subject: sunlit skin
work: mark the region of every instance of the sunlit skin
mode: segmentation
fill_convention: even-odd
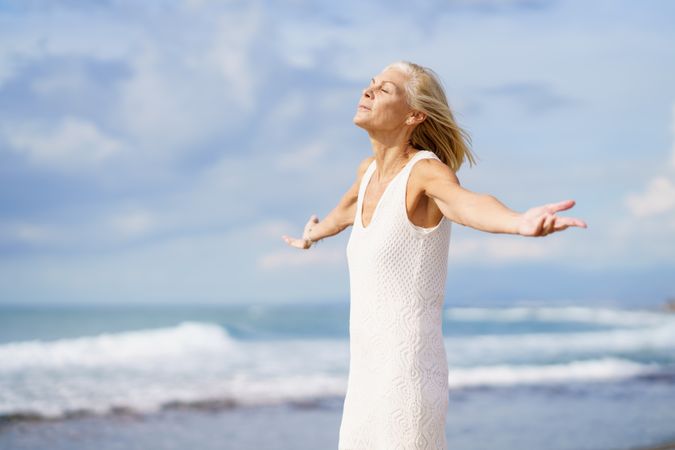
[[[372,160],[376,159],[376,168],[365,191],[362,212],[363,227],[368,227],[376,206],[388,184],[418,150],[408,144],[413,129],[426,118],[424,113],[414,110],[407,104],[404,87],[408,76],[397,68],[389,68],[376,75],[362,92],[353,121],[368,133],[374,156],[370,156],[361,161],[358,167],[355,181],[333,210],[322,221],[314,213],[305,225],[302,237],[296,238],[283,234],[282,239],[291,246],[305,250],[312,245],[308,239],[315,241],[337,234],[354,223],[358,193],[362,177]],[[446,164],[434,159],[422,159],[415,163],[410,172],[406,193],[406,208],[410,221],[414,224],[426,228],[436,226],[444,216],[453,222],[485,232],[516,234],[523,236],[540,237],[572,227],[588,228],[582,219],[561,216],[556,213],[572,208],[576,203],[572,199],[533,207],[522,213],[511,210],[492,195],[473,192],[460,186],[457,176]]]

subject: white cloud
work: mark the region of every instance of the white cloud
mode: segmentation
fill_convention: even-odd
[[[144,49],[135,54],[131,63],[134,76],[122,83],[119,103],[112,113],[120,125],[140,144],[146,156],[158,160],[171,157],[175,149],[187,150],[186,144],[198,140],[218,115],[203,89],[205,83],[199,79],[199,73],[195,72],[191,74],[198,87],[188,81],[191,75],[175,70],[169,70],[165,58],[152,42],[145,42]]]
[[[0,88],[2,88],[5,82],[13,77],[16,69],[16,63],[13,59],[5,57],[0,57]]]
[[[533,238],[529,237],[505,235],[483,235],[479,237],[459,238],[451,237],[449,260],[450,264],[478,263],[487,265],[498,264],[505,262],[532,261],[554,260],[560,256],[562,248],[559,235]]]
[[[271,131],[285,130],[292,126],[295,121],[299,122],[303,114],[307,113],[308,109],[308,102],[306,97],[296,92],[293,92],[288,94],[268,111],[264,118],[265,121],[264,128]]]
[[[671,166],[675,168],[675,104],[673,104],[673,110],[672,115],[673,117],[672,121],[671,130],[673,137],[673,141],[671,153]]]
[[[118,215],[111,218],[110,223],[114,229],[126,236],[134,236],[144,234],[151,230],[155,224],[155,218],[149,211],[139,210]]]
[[[452,0],[453,5],[462,6],[481,8],[498,8],[521,7],[541,7],[549,5],[547,0],[473,0]]]
[[[346,263],[346,255],[344,247],[322,247],[320,243],[318,246],[313,247],[308,250],[303,250],[289,247],[288,249],[270,252],[265,254],[258,258],[257,267],[264,270],[276,270],[285,268],[298,267],[332,266],[341,267]],[[283,246],[288,246],[279,235],[279,241]]]
[[[149,160],[171,160],[175,155],[193,152],[196,147],[218,134],[237,129],[248,117],[258,100],[256,89],[259,82],[259,68],[252,61],[251,48],[262,26],[262,13],[253,7],[240,12],[227,12],[211,21],[202,17],[197,20],[197,25],[189,21],[177,22],[186,28],[184,33],[170,34],[169,42],[165,42],[163,32],[145,37],[128,60],[133,76],[121,83],[119,102],[110,113],[116,123],[134,137]],[[202,26],[199,33],[186,29]]]
[[[627,213],[616,216],[617,187],[629,172],[634,152],[617,137],[615,124],[635,117],[648,137],[658,135],[651,112],[662,109],[665,70],[673,64],[663,57],[671,34],[641,28],[640,21],[599,22],[601,9],[593,7],[570,29],[568,17],[580,17],[578,4],[561,3],[548,14],[513,17],[455,14],[452,7],[443,8],[421,29],[422,14],[392,13],[380,4],[359,5],[358,12],[300,8],[298,2],[284,6],[184,0],[183,5],[141,6],[122,0],[96,8],[34,9],[0,29],[0,81],[10,78],[8,100],[27,103],[20,108],[6,107],[12,119],[25,112],[28,126],[5,130],[7,135],[19,136],[20,153],[50,166],[89,169],[98,163],[114,159],[82,186],[93,189],[90,197],[71,196],[68,183],[42,223],[22,222],[2,237],[19,247],[28,241],[61,256],[84,249],[89,262],[74,254],[70,276],[76,293],[79,282],[117,287],[116,271],[126,272],[137,292],[174,295],[178,285],[184,294],[230,292],[231,284],[247,295],[260,289],[287,291],[288,271],[278,270],[291,266],[304,275],[318,265],[330,275],[315,280],[324,286],[345,263],[344,247],[328,242],[307,252],[290,248],[279,237],[301,225],[271,222],[259,228],[255,223],[282,209],[287,217],[307,218],[309,203],[328,209],[351,180],[355,154],[370,153],[367,138],[349,120],[362,85],[389,61],[408,58],[434,68],[447,84],[450,100],[460,112],[483,111],[466,120],[484,164],[461,180],[470,189],[493,192],[517,206],[577,188],[579,203],[588,213],[591,230],[566,231],[563,237],[529,238],[483,234],[475,239],[454,236],[449,255],[451,263],[539,262],[558,258],[569,264],[620,264],[674,260],[669,248],[675,217],[672,213],[639,220]],[[571,115],[561,112],[550,128],[514,117],[496,102],[479,102],[476,93],[486,86],[519,81],[545,82],[561,92],[574,92],[594,106]],[[62,144],[49,161],[42,146],[86,137],[91,141],[123,143],[122,158],[87,153],[85,147]],[[60,114],[54,122],[42,122],[55,110],[78,111],[79,125],[66,134]],[[583,179],[577,170],[545,170],[563,153],[571,165],[590,169]],[[454,4],[495,7],[521,4],[520,0],[461,0]],[[617,41],[628,53],[643,58],[638,66],[616,56]],[[592,176],[607,161],[608,147],[616,153],[612,170]],[[101,93],[69,104],[67,91]],[[25,273],[39,274],[43,267],[25,257]],[[625,91],[626,80],[643,80],[635,90]],[[497,49],[493,44],[494,33],[508,36]],[[384,47],[375,45],[381,35],[394,36]],[[572,142],[551,134],[552,129],[576,138]],[[500,165],[500,161],[512,161],[521,171]],[[125,206],[131,196],[144,206]],[[391,33],[391,29],[412,29],[414,33]],[[635,195],[645,202],[649,188]],[[531,39],[546,29],[544,41]],[[665,193],[670,192],[675,178],[670,177]],[[35,81],[24,91],[23,79]],[[96,111],[92,116],[81,116],[83,110]],[[28,169],[26,180],[39,176]],[[99,257],[105,261],[87,269]]]
[[[477,237],[451,237],[449,252],[449,264],[454,266],[458,265],[471,264],[491,265],[512,262],[541,261],[552,261],[560,258],[565,250],[564,243],[565,237],[558,234],[540,238],[528,238],[521,236],[497,235],[489,235],[472,230],[470,231],[481,235]],[[342,267],[346,265],[346,254],[344,244],[328,240],[323,248],[322,243],[308,250],[302,250],[289,247],[264,254],[259,257],[257,264],[258,268],[264,270],[276,270],[286,268],[306,267],[311,268],[318,266],[327,267]],[[284,233],[279,233],[278,239],[283,245],[287,246],[279,236]],[[289,228],[285,226],[284,232],[286,235]]]
[[[645,217],[666,212],[675,207],[675,184],[670,180],[664,176],[657,176],[650,181],[644,193],[640,194],[629,194],[626,198],[626,204],[629,208],[634,216],[641,217]]]
[[[16,75],[22,64],[29,63],[48,57],[94,57],[99,60],[115,60],[126,57],[129,51],[144,30],[137,23],[127,20],[115,21],[105,14],[89,14],[90,11],[65,8],[55,5],[48,14],[43,8],[37,8],[33,11],[13,12],[0,11],[0,19],[3,25],[0,29],[0,87]]]
[[[227,12],[218,19],[218,24],[213,37],[214,44],[206,53],[206,57],[209,64],[217,68],[224,81],[230,88],[230,93],[236,100],[239,107],[243,107],[250,111],[254,107],[256,98],[254,89],[258,81],[257,70],[251,59],[251,47],[263,25],[263,13],[258,5],[254,4],[242,13]]]
[[[295,23],[291,21],[290,23],[282,23],[279,32],[278,40],[274,43],[280,56],[285,59],[286,63],[296,68],[303,69],[312,69],[318,64],[321,51],[335,43],[339,43],[344,36],[346,30],[342,27],[331,23],[304,21]]]
[[[625,203],[635,217],[641,218],[665,213],[671,210],[675,209],[675,182],[671,179],[664,175],[658,175],[650,180],[645,190],[642,194],[631,193],[625,199]],[[672,151],[670,164],[675,167],[675,103],[672,109],[672,118],[671,131],[673,135]]]
[[[255,64],[253,47],[265,25],[266,12],[256,4],[249,4],[244,7],[214,2],[204,11],[202,2],[189,2],[161,9],[164,20],[155,20],[154,7],[138,9],[133,3],[117,2],[102,8],[111,8],[116,14],[96,14],[96,10],[55,4],[50,14],[35,10],[24,11],[19,21],[5,20],[8,25],[0,30],[0,85],[21,73],[22,65],[31,65],[52,59],[72,58],[85,62],[91,60],[114,62],[129,69],[131,75],[117,84],[108,84],[105,88],[114,90],[111,96],[115,101],[96,105],[97,115],[107,118],[106,127],[117,130],[127,138],[134,149],[132,165],[156,164],[162,161],[172,161],[177,155],[191,152],[214,136],[238,128],[253,110],[258,101],[257,88],[265,68]],[[65,91],[82,92],[87,83],[108,83],[107,79],[87,79],[103,75],[83,73],[80,65],[75,64],[55,73],[47,69],[33,81],[31,88],[38,98]],[[30,146],[41,162],[48,159],[34,148],[39,142],[31,142],[21,147]],[[37,130],[38,135],[46,134],[50,127],[43,126],[46,130]],[[125,16],[131,6],[135,12],[132,16]],[[102,155],[107,146],[92,153]],[[0,11],[0,19],[6,16]]]
[[[58,233],[51,227],[45,225],[27,222],[23,221],[0,224],[0,235],[2,239],[11,242],[18,242],[30,244],[41,244],[53,241],[58,237]]]
[[[45,74],[37,78],[33,81],[31,86],[34,92],[40,95],[48,95],[63,92],[71,92],[78,93],[89,81],[86,76],[81,67],[76,67],[69,67],[62,69],[55,73],[51,73]]]
[[[257,258],[256,267],[260,270],[267,271],[288,268],[305,267],[312,268],[329,266],[344,267],[347,263],[345,245],[337,239],[327,239],[319,242],[309,249],[305,250],[290,247],[281,237],[285,234],[294,237],[298,234],[288,230],[296,229],[294,224],[284,220],[274,220],[260,223],[255,226],[255,233],[256,239],[265,239],[271,241],[269,247],[279,249],[263,253]],[[350,231],[345,229],[344,234]]]
[[[214,228],[196,233],[169,234],[164,238],[109,248],[102,252],[66,253],[45,253],[29,258],[14,258],[0,259],[0,292],[18,300],[29,295],[49,301],[107,301],[114,302],[131,300],[164,302],[169,301],[191,302],[200,301],[240,301],[254,297],[281,298],[291,296],[297,298],[312,296],[316,298],[336,296],[344,291],[345,265],[327,267],[328,276],[323,276],[323,264],[308,266],[297,264],[296,279],[289,278],[289,273],[273,263],[268,270],[261,270],[258,256],[274,250],[286,249],[295,262],[302,256],[318,261],[329,258],[325,253],[332,254],[331,244],[339,248],[334,251],[344,253],[344,245],[330,243],[322,244],[308,252],[288,247],[280,236],[291,228],[290,224],[282,220],[264,220],[240,224],[236,227]]]
[[[12,149],[27,156],[29,160],[37,164],[68,170],[96,165],[118,153],[123,150],[123,144],[118,140],[108,136],[101,132],[96,125],[84,119],[68,116],[55,125],[48,125],[44,123],[20,123],[5,126],[2,131]]]
[[[327,151],[326,145],[320,142],[315,142],[304,146],[294,151],[281,153],[277,160],[277,166],[282,169],[293,170],[298,170],[305,171],[321,165],[321,158]]]

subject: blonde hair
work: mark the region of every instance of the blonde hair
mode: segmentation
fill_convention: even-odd
[[[471,137],[467,132],[458,126],[448,103],[440,78],[433,70],[407,61],[399,61],[389,65],[384,69],[396,68],[408,75],[409,79],[405,86],[407,101],[410,107],[426,114],[425,120],[415,127],[409,141],[413,147],[420,150],[429,150],[435,153],[441,161],[457,172],[466,159],[472,165],[476,164],[475,156],[470,149]]]

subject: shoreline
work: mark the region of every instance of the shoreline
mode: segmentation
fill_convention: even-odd
[[[675,394],[670,383],[654,383],[630,382],[611,385],[571,386],[554,390],[525,388],[503,389],[477,389],[453,393],[447,419],[446,433],[449,448],[471,448],[475,450],[520,450],[524,448],[547,448],[551,450],[567,450],[578,448],[593,450],[675,450],[675,437],[671,430],[675,412],[671,409]],[[221,450],[225,448],[244,450],[264,448],[271,450],[314,450],[318,448],[336,448],[342,412],[341,397],[334,397],[331,402],[233,406],[207,403],[199,405],[174,405],[156,412],[136,413],[119,409],[112,414],[74,414],[68,419],[32,420],[28,417],[0,423],[0,447],[21,450],[36,450],[48,447],[54,450],[115,450],[121,448],[150,448],[172,450],[197,447],[203,450]],[[639,402],[634,409],[617,416],[614,412],[626,402]],[[662,432],[645,434],[641,431],[656,428]]]

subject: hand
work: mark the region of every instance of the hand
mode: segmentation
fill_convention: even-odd
[[[532,236],[534,237],[545,236],[551,233],[564,230],[570,226],[577,226],[587,228],[587,224],[580,219],[564,217],[559,217],[555,215],[556,212],[569,209],[575,204],[575,200],[567,200],[557,203],[552,203],[537,207],[531,208],[521,215],[517,228],[518,234],[525,236]]]
[[[309,220],[306,224],[303,231],[303,238],[293,238],[286,235],[282,235],[282,239],[288,244],[294,247],[301,249],[307,249],[311,247],[312,243],[307,239],[308,233],[312,226],[319,222],[317,215],[312,215]]]

